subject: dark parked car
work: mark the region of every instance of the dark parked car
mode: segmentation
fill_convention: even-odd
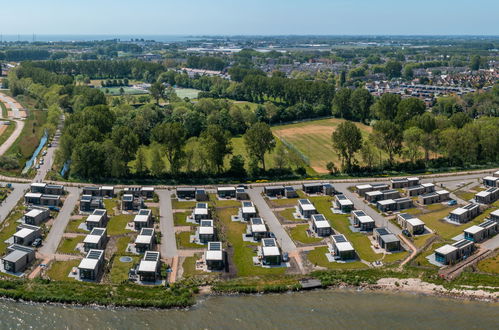
[[[402,234],[408,237],[411,237],[411,233],[407,230],[405,228],[402,232]]]
[[[38,247],[42,245],[42,239],[40,238],[38,238],[34,240],[32,244],[32,247]]]

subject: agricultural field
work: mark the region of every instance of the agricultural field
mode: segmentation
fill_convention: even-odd
[[[331,118],[320,120],[312,121],[273,127],[272,131],[283,143],[291,145],[291,148],[295,149],[305,157],[309,162],[310,167],[319,174],[323,174],[328,173],[326,166],[327,162],[334,162],[337,167],[341,165],[338,157],[332,148],[331,136],[336,127],[346,120]],[[361,129],[363,136],[366,137],[372,132],[372,128],[368,126],[359,123],[355,123],[357,127]]]

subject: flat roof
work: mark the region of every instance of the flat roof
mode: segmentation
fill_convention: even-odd
[[[102,237],[101,235],[96,235],[90,234],[86,236],[83,242],[85,243],[92,244],[96,244],[100,241]]]
[[[250,206],[248,207],[242,207],[242,211],[243,213],[256,214],[256,208],[254,206]]]
[[[97,266],[99,262],[99,259],[93,259],[85,258],[83,259],[82,259],[78,267],[80,269],[88,269],[92,270],[96,269]]]
[[[137,272],[156,272],[158,265],[159,260],[154,261],[142,260],[141,260],[137,269]]]
[[[358,217],[365,216],[366,216],[366,213],[362,210],[354,210],[353,209],[352,214]]]
[[[148,222],[150,218],[148,215],[142,215],[139,214],[135,215],[135,216],[133,221],[136,222]]]
[[[313,204],[307,199],[299,199],[298,201],[303,210],[310,211],[316,210]]]
[[[473,242],[470,241],[465,239],[463,239],[459,241],[452,244],[453,246],[458,248],[462,248],[469,245],[473,245]]]
[[[372,186],[369,184],[364,184],[360,185],[356,185],[356,188],[361,190],[364,189],[370,189]]]
[[[33,209],[31,210],[24,215],[30,217],[35,217],[43,213],[44,212],[46,211],[44,210],[37,209]]]
[[[485,228],[478,226],[474,225],[466,229],[464,229],[465,234],[466,233],[473,234],[476,234],[484,230],[485,230]]]
[[[220,250],[217,251],[213,250],[208,250],[206,251],[205,252],[205,259],[208,260],[223,260],[223,252]]]
[[[395,204],[396,203],[395,200],[391,199],[387,199],[389,200],[384,200],[378,201],[378,204],[383,205]]]
[[[446,255],[451,253],[457,251],[457,248],[454,246],[447,244],[435,250],[435,253],[442,254],[442,255]]]
[[[439,190],[435,192],[439,195],[448,194],[450,193],[450,192],[446,190]]]
[[[22,258],[25,257],[28,252],[19,250],[15,250],[7,254],[7,255],[2,259],[6,261],[15,263]]]
[[[135,244],[150,244],[152,242],[153,236],[151,235],[146,235],[140,234],[136,237],[135,242]]]
[[[36,183],[31,183],[31,187],[38,187],[43,188],[48,184],[44,183],[40,183],[34,182]]]
[[[280,185],[276,185],[272,186],[266,186],[265,185],[264,190],[283,190],[284,188],[284,186]]]
[[[499,217],[499,209],[496,210],[490,213],[490,215],[497,217]]]
[[[15,233],[14,232],[14,236],[21,238],[25,238],[32,234],[35,230],[27,228],[23,228],[21,229]]]
[[[381,239],[386,243],[398,242],[399,240],[395,235],[390,233],[391,234],[383,235],[382,234]]]
[[[354,249],[351,243],[347,241],[348,242],[340,242],[335,244],[336,248],[340,251],[343,252],[350,251],[354,251]]]
[[[366,195],[371,196],[382,195],[383,193],[381,191],[377,190],[374,191],[366,192]]]
[[[265,244],[262,248],[262,254],[265,256],[280,256],[281,254],[279,248],[276,246],[265,246]]]
[[[193,192],[197,189],[194,187],[178,187],[177,186],[176,191],[191,192]]]
[[[418,218],[409,218],[411,219],[407,219],[407,222],[413,226],[419,226],[423,225],[424,227],[425,223],[423,221]]]
[[[482,179],[484,180],[491,181],[495,181],[499,180],[499,177],[489,176],[487,176]]]
[[[103,209],[95,209],[92,213],[92,215],[97,215],[102,216],[106,214],[107,212],[107,210]]]
[[[234,187],[219,187],[218,186],[217,191],[234,191],[237,189]]]
[[[214,227],[212,226],[199,226],[199,234],[210,235],[214,234]]]
[[[100,222],[103,218],[104,215],[100,215],[92,214],[87,217],[86,222]]]
[[[122,200],[124,201],[128,201],[126,202],[132,201],[134,200],[134,196],[131,194],[127,194],[123,195]]]
[[[491,195],[491,192],[486,190],[485,191],[481,191],[476,194],[477,197],[485,197]]]
[[[40,193],[33,193],[29,192],[25,194],[25,197],[30,198],[41,198],[42,194]]]

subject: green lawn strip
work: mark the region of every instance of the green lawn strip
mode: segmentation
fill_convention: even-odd
[[[444,245],[447,244],[446,242],[438,241],[436,242],[435,242],[424,251],[417,256],[414,260],[413,263],[418,266],[424,266],[434,268],[438,268],[437,266],[430,263],[426,257],[434,253],[435,250]]]
[[[305,225],[298,225],[294,227],[290,228],[289,232],[291,237],[294,241],[300,242],[306,244],[310,244],[317,243],[323,240],[322,238],[312,237],[311,238],[308,234],[307,236],[307,230],[309,229],[309,225],[307,224],[303,224]]]
[[[172,199],[172,208],[175,209],[190,209],[194,208],[197,202],[195,201],[178,201],[178,199]]]
[[[334,262],[329,262],[325,254],[329,252],[327,247],[318,247],[313,250],[309,252],[307,256],[309,261],[314,265],[324,267],[330,269],[355,269],[368,268],[368,266],[363,263],[359,261],[348,262],[344,263]]]
[[[186,212],[177,212],[173,213],[174,223],[175,226],[195,226],[199,225],[197,223],[187,222],[186,219],[188,216],[192,214],[193,213],[188,211]]]
[[[83,233],[88,234],[89,232],[90,231],[86,231],[80,228],[78,228],[80,224],[85,222],[86,221],[86,217],[82,219],[74,219],[70,220],[65,230],[66,233]]]
[[[385,264],[394,262],[402,260],[407,257],[409,253],[405,251],[401,252],[394,253],[388,254],[386,254],[382,260]]]
[[[112,216],[107,225],[107,227],[108,235],[112,236],[124,234],[128,232],[131,232],[131,230],[126,229],[126,224],[133,221],[134,215],[122,214],[120,215]]]
[[[487,217],[489,213],[493,211],[493,208],[489,208],[483,213],[476,217],[476,218],[465,224],[460,225],[456,225],[443,220],[455,207],[447,207],[444,209],[439,211],[423,214],[419,216],[419,217],[426,225],[437,233],[445,239],[450,239],[462,233],[464,229],[465,229],[473,225],[476,225],[480,223]]]
[[[267,199],[269,203],[270,206],[276,208],[288,207],[292,207],[298,204],[298,198],[282,198],[280,199]]]
[[[232,246],[234,252],[232,257],[237,271],[237,276],[254,276],[276,274],[284,274],[286,269],[282,267],[278,268],[265,268],[253,265],[253,256],[257,256],[254,250],[257,244],[250,242],[242,241],[242,235],[246,230],[246,224],[239,222],[233,222],[230,217],[237,214],[238,210],[237,208],[225,208],[217,210],[217,215],[223,225],[225,234],[229,244]]]
[[[19,136],[7,151],[6,154],[20,155],[20,164],[24,165],[24,163],[33,153],[36,147],[37,147],[44,132],[44,128],[43,127],[46,121],[47,117],[47,111],[31,110],[28,115],[28,117],[25,121],[25,124]]]
[[[0,136],[0,145],[2,145],[12,134],[16,127],[17,123],[14,121],[10,121],[10,125],[8,125],[6,129]]]
[[[499,253],[498,255],[484,259],[479,262],[478,263],[478,268],[480,271],[492,274],[499,274]]]
[[[94,304],[127,307],[152,307],[159,308],[188,307],[195,303],[191,289],[181,284],[169,288],[154,286],[145,286],[127,283],[118,285],[79,282],[67,277],[66,271],[70,272],[72,266],[77,265],[79,261],[66,261],[59,263],[64,269],[56,267],[61,271],[52,273],[53,277],[61,276],[62,280],[56,281],[36,280],[32,281],[20,280],[0,280],[0,295],[5,298],[45,303],[49,302],[60,303],[90,305]]]
[[[120,258],[125,255],[115,254],[112,263],[109,274],[109,280],[114,284],[119,284],[129,279],[128,278],[129,271],[135,264],[139,262],[141,256],[126,256],[132,258],[132,262],[120,262]]]
[[[17,231],[17,227],[20,223],[15,222],[23,216],[25,207],[18,204],[8,216],[3,223],[1,228],[0,235],[0,255],[2,255],[6,252],[7,244],[3,242],[9,238]]]
[[[126,250],[129,243],[130,243],[134,240],[131,237],[127,236],[122,236],[124,237],[119,237],[116,242],[116,244],[117,254],[128,255],[133,255],[130,253]]]
[[[190,236],[194,234],[194,232],[184,232],[176,233],[176,239],[178,248],[190,249],[191,248],[202,248],[206,246],[204,245],[196,244],[191,242],[190,240]]]
[[[70,254],[81,253],[75,249],[78,243],[82,243],[85,237],[86,236],[80,235],[79,235],[75,237],[63,237],[58,247],[57,252],[60,253]]]
[[[288,221],[302,221],[304,220],[296,218],[292,215],[296,212],[296,209],[294,208],[289,208],[278,212],[278,214]]]
[[[2,111],[2,118],[4,119],[8,118],[8,111],[6,107],[3,102],[0,102],[0,106]]]
[[[52,262],[47,272],[47,276],[52,280],[57,281],[75,281],[74,278],[68,276],[72,270],[73,267],[77,267],[80,263],[80,260],[76,259],[77,260],[56,261]]]
[[[149,208],[151,211],[153,218],[159,221],[159,208],[157,207],[149,207]]]
[[[115,213],[115,212],[114,208],[118,206],[118,199],[114,198],[110,199],[104,199],[104,205],[107,211],[109,217],[113,216]]]
[[[352,244],[360,258],[366,261],[371,262],[382,259],[384,255],[375,253],[371,247],[371,243],[369,240],[368,236],[362,233],[352,232],[349,227],[350,224],[348,219],[348,215],[334,214],[330,209],[332,205],[330,196],[321,196],[319,197],[311,197],[311,200],[314,204],[318,212],[324,215],[329,221],[332,227],[344,235]]]
[[[468,201],[474,197],[475,193],[467,191],[459,190],[457,191],[455,191],[454,194],[461,199],[465,201]]]
[[[418,248],[422,248],[429,238],[434,237],[434,234],[426,234],[424,235],[419,235],[414,237],[413,240],[414,245]]]
[[[210,274],[211,273],[204,272],[196,269],[195,265],[197,260],[201,259],[201,254],[198,253],[193,256],[187,257],[185,258],[183,264],[182,262],[183,273],[183,277],[193,276],[198,275]]]

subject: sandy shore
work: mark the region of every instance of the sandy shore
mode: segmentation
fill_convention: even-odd
[[[424,294],[429,295],[434,295],[445,296],[463,299],[476,300],[495,302],[499,302],[499,292],[491,292],[483,290],[479,290],[447,289],[442,286],[426,282],[416,278],[403,279],[391,278],[385,278],[378,280],[377,285],[370,286],[371,289],[378,290],[384,290],[394,292],[407,292]]]

